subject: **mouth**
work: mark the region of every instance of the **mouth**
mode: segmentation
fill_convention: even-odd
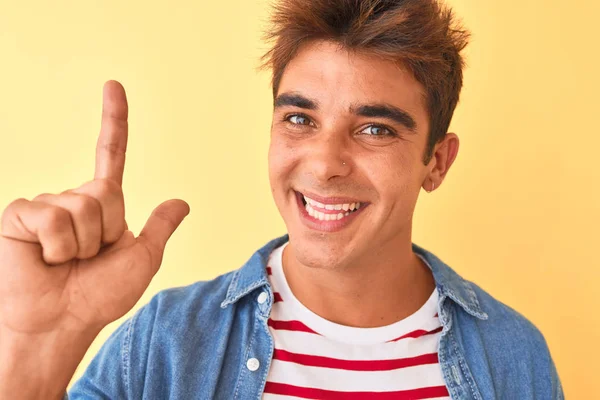
[[[338,231],[348,226],[369,204],[368,202],[362,202],[355,199],[343,198],[325,198],[310,194],[305,194],[295,191],[296,199],[303,222],[310,228],[316,230],[330,232]]]

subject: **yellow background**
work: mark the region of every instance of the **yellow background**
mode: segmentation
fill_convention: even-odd
[[[39,1],[0,2],[0,208],[19,197],[31,198],[42,192],[55,193],[78,186],[93,177],[95,143],[99,124],[102,83],[109,78],[123,82],[130,101],[130,139],[124,186],[129,227],[137,234],[154,206],[169,198],[184,198],[191,206],[191,214],[171,239],[161,269],[136,309],[161,289],[210,278],[240,266],[258,247],[285,230],[269,194],[266,159],[271,111],[269,75],[257,72],[258,58],[267,47],[260,38],[268,16],[267,0],[150,2],[146,1]],[[462,138],[458,159],[442,187],[429,196],[423,191],[415,216],[414,241],[437,254],[465,277],[478,283],[495,297],[522,312],[540,328],[547,340],[569,399],[600,398],[598,386],[600,326],[598,310],[600,190],[598,117],[600,108],[599,3],[595,1],[552,1],[516,0],[492,1],[454,0],[450,3],[474,35],[466,53],[468,60],[463,94],[451,128]],[[111,331],[121,320],[104,329],[77,372],[77,378]]]

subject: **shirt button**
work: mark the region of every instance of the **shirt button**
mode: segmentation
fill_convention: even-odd
[[[247,368],[251,371],[255,371],[259,369],[260,363],[258,359],[254,358],[250,358],[247,362]]]
[[[263,304],[267,301],[268,295],[266,292],[261,292],[257,300],[259,304]]]

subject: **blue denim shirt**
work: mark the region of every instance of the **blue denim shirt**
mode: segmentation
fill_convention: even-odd
[[[202,281],[186,287],[163,290],[112,334],[95,357],[80,380],[75,383],[67,397],[71,399],[261,399],[273,352],[273,342],[267,323],[273,301],[273,294],[266,273],[265,266],[271,252],[288,240],[287,235],[272,241],[256,252],[243,267],[209,281]],[[482,399],[564,399],[560,381],[544,337],[536,327],[522,315],[495,299],[475,284],[464,279],[432,253],[414,244],[413,251],[422,256],[432,271],[439,294],[438,313],[443,327],[439,343],[439,361],[450,396],[453,400]],[[261,292],[268,292],[268,301],[261,303],[256,300]]]

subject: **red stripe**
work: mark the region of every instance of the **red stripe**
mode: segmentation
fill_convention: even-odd
[[[447,396],[449,395],[446,386],[440,386],[420,388],[408,390],[388,392],[346,392],[304,387],[272,382],[267,382],[265,386],[264,393],[293,396],[307,399],[350,400],[409,400],[426,399]]]
[[[299,331],[317,334],[319,334],[301,322],[294,320],[290,321],[286,321],[272,320],[270,317],[268,320],[268,326],[269,326],[276,330],[280,330]]]
[[[282,298],[280,294],[281,293],[276,292],[273,293],[274,297],[274,303],[280,302],[284,300]]]
[[[389,342],[393,342],[398,341],[405,338],[417,338],[426,335],[430,334],[434,334],[441,331],[444,328],[441,326],[431,331],[419,330],[415,330],[395,339],[388,341]]]
[[[294,353],[275,348],[273,358],[282,361],[291,362],[308,366],[357,371],[388,371],[408,367],[429,364],[434,364],[438,363],[438,353],[423,354],[419,356],[407,358],[382,360],[348,360],[332,358],[321,356]]]
[[[267,266],[266,269],[266,271],[268,275],[272,275],[272,271],[271,267]]]

